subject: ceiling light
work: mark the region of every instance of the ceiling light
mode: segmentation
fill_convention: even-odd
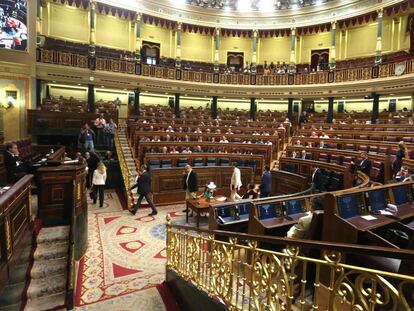
[[[316,0],[315,5],[321,5],[322,3],[322,1],[320,0]]]
[[[174,5],[182,7],[186,5],[186,0],[170,0],[170,3],[171,1]]]
[[[237,8],[238,10],[243,12],[250,11],[251,9],[251,4],[250,0],[239,0],[237,4]]]
[[[292,4],[291,8],[293,9],[297,9],[298,7],[298,5],[296,4]]]
[[[258,8],[259,8],[259,10],[264,12],[273,11],[274,9],[274,0],[260,0]]]

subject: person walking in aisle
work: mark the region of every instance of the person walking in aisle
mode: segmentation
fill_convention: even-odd
[[[155,206],[152,200],[151,187],[151,178],[150,174],[147,170],[147,166],[143,163],[140,170],[139,175],[134,186],[129,189],[132,190],[137,187],[137,192],[139,195],[137,202],[132,209],[129,209],[130,213],[134,215],[139,208],[144,197],[148,203],[152,211],[148,216],[152,216],[157,215],[157,211]]]
[[[103,162],[102,161],[98,163],[98,165],[93,174],[92,185],[93,183],[93,204],[96,204],[99,194],[99,207],[101,208],[103,207],[104,197],[104,190],[107,176],[106,169],[106,168]]]
[[[234,167],[233,173],[231,179],[231,186],[230,184],[231,193],[230,197],[231,201],[235,201],[241,199],[241,196],[237,193],[242,185],[241,178],[241,173],[237,163],[235,162],[233,162],[233,169]]]

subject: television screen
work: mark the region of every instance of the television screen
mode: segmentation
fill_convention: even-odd
[[[286,215],[290,216],[291,215],[302,213],[305,211],[306,211],[305,205],[305,201],[303,200],[293,200],[291,201],[286,201],[285,204],[286,211]]]
[[[259,219],[262,220],[272,218],[280,217],[280,211],[277,207],[276,204],[264,204],[259,206]]]
[[[239,210],[239,214],[242,215],[249,214],[250,204],[251,203],[245,203],[243,204],[239,204],[238,206]]]
[[[27,29],[27,0],[0,0],[0,48],[10,49],[15,50],[26,51],[27,49],[28,32]]]
[[[223,218],[226,218],[231,216],[231,208],[229,207],[216,207],[216,212],[217,216],[219,216]]]
[[[386,190],[378,190],[374,191],[370,191],[368,194],[370,210],[371,212],[374,211],[385,210],[388,204],[386,196]]]
[[[338,207],[339,213],[342,218],[350,218],[359,215],[359,207],[357,195],[353,194],[349,194],[351,195],[347,195],[339,197],[338,198]]]
[[[396,205],[400,205],[402,204],[409,203],[411,200],[409,193],[409,191],[410,191],[408,187],[404,185],[405,186],[400,186],[392,188],[393,193]]]

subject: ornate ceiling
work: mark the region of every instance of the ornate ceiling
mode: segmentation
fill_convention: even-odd
[[[100,2],[159,17],[191,24],[213,27],[240,29],[280,29],[294,27],[300,27],[331,22],[331,21],[344,19],[364,14],[402,2],[401,0],[97,0]]]

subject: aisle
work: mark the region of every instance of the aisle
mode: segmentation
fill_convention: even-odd
[[[149,217],[150,209],[142,209],[134,216],[122,208],[116,192],[108,191],[105,196],[105,206],[101,209],[89,202],[89,216],[88,220],[89,246],[85,255],[80,261],[79,266],[75,304],[78,310],[104,310],[109,309],[114,310],[129,310],[133,307],[139,306],[139,310],[166,310],[155,286],[163,282],[165,277],[166,248],[165,243],[166,236],[165,225],[167,212],[171,216],[173,222],[182,222],[185,215],[181,212],[183,205],[168,206],[160,208],[158,215]]]

